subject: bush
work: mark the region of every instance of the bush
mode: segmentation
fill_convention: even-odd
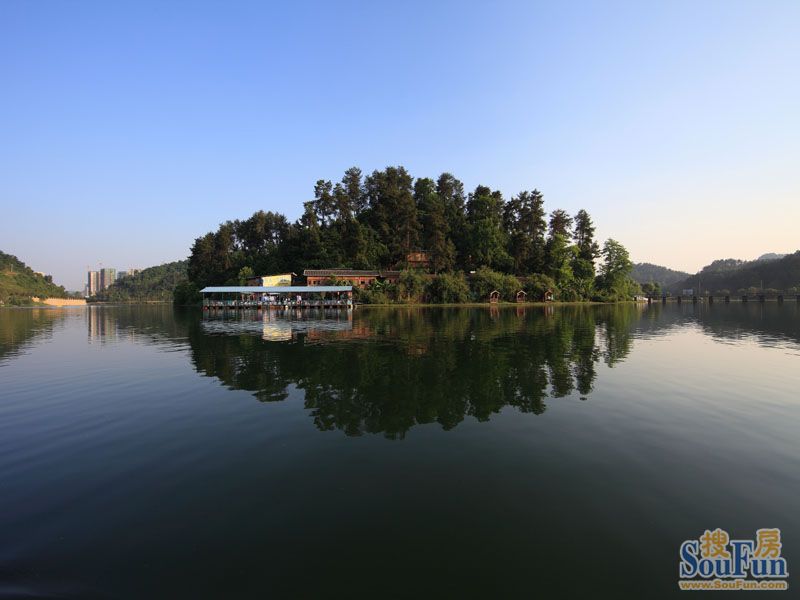
[[[365,288],[354,287],[354,293],[355,301],[365,304],[390,304],[396,292],[396,286],[384,283],[373,282],[369,287]]]
[[[461,303],[468,302],[470,298],[470,294],[469,287],[462,273],[452,274],[442,273],[433,278],[429,283],[427,287],[427,294],[430,302],[437,303]]]
[[[425,290],[426,284],[425,277],[417,271],[408,269],[401,272],[397,287],[397,300],[407,302],[418,302]]]
[[[180,306],[197,305],[202,304],[202,295],[194,282],[186,281],[182,281],[176,285],[173,291],[173,303]]]
[[[518,279],[512,275],[508,275],[494,271],[486,267],[483,267],[475,273],[471,279],[471,285],[473,294],[473,298],[477,301],[487,301],[491,292],[495,290],[499,291],[502,299],[512,301],[516,299],[516,294],[522,287]]]
[[[528,299],[532,301],[543,301],[545,292],[549,289],[553,291],[554,295],[558,296],[558,289],[556,288],[555,281],[549,276],[542,274],[534,274],[527,278],[525,289],[528,295]]]

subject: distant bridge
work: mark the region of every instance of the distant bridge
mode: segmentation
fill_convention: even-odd
[[[671,302],[681,304],[685,302],[695,304],[702,303],[713,304],[716,302],[728,303],[732,302],[739,302],[743,303],[754,302],[763,303],[769,301],[774,301],[781,304],[786,300],[794,301],[800,304],[800,294],[773,293],[750,294],[738,295],[715,295],[711,294],[705,295],[684,295],[670,296],[664,295],[660,296],[648,295],[647,300],[648,304],[659,301],[664,304]]]

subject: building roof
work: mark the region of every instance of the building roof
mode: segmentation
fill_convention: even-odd
[[[352,286],[272,286],[268,287],[256,286],[210,286],[202,289],[200,293],[300,293],[346,292],[352,291]]]
[[[322,277],[329,276],[356,277],[377,277],[381,276],[381,272],[374,270],[364,270],[342,269],[306,269],[303,273],[304,276]]]

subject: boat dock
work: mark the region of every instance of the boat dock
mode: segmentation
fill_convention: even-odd
[[[203,310],[245,310],[326,309],[341,309],[350,310],[354,308],[352,286],[275,286],[271,287],[251,286],[211,286],[201,289]]]

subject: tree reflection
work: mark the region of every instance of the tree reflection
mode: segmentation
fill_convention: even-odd
[[[261,401],[285,400],[290,385],[302,390],[315,425],[322,430],[340,429],[348,435],[383,433],[390,438],[400,438],[415,425],[435,422],[449,430],[469,416],[485,421],[508,405],[526,413],[541,414],[546,410],[546,398],[566,397],[576,392],[585,400],[592,390],[601,356],[607,363],[622,360],[631,347],[631,331],[639,313],[634,306],[566,308],[556,310],[528,309],[373,309],[357,311],[350,329],[319,334],[308,327],[282,342],[266,341],[255,335],[208,335],[200,322],[189,326],[189,338],[194,365],[201,373],[216,377],[232,388],[249,390]]]
[[[69,309],[30,308],[0,308],[0,363],[24,353],[26,349],[39,339],[48,339],[52,337],[55,326],[65,318]]]

